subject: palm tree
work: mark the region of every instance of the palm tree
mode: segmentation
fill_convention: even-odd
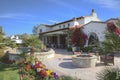
[[[30,35],[28,38],[23,40],[23,45],[26,47],[30,47],[33,54],[34,50],[39,51],[40,51],[40,50],[42,47],[42,43],[38,37],[39,36],[34,35]]]

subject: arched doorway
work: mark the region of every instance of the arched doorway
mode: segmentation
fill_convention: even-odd
[[[91,33],[88,40],[88,45],[92,46],[96,46],[97,43],[98,45],[99,40],[97,34],[95,33]]]

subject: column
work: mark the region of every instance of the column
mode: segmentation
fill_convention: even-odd
[[[45,43],[47,46],[47,36],[45,36]]]
[[[60,47],[60,35],[58,33],[57,38],[57,46]]]

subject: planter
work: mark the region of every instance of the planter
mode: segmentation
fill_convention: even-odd
[[[80,47],[72,47],[72,51],[75,52],[80,52]]]
[[[72,47],[72,50],[73,54],[80,54],[80,47]]]
[[[72,61],[73,65],[77,67],[84,68],[95,67],[97,58],[95,55],[81,54],[79,55],[73,55],[72,57]]]
[[[47,50],[49,51],[35,53],[35,57],[39,59],[48,58],[53,58],[55,54],[55,51],[52,49]]]

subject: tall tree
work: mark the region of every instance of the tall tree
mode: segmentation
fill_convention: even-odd
[[[0,26],[0,56],[1,56],[5,55],[3,54],[4,50],[4,43],[3,41],[4,37],[3,39],[4,33],[2,29],[2,26]]]
[[[0,42],[4,41],[3,40],[4,33],[2,29],[2,26],[0,26]]]
[[[34,26],[32,31],[34,35],[37,35],[37,32],[39,25],[35,25],[37,26]]]
[[[3,39],[4,33],[2,29],[2,26],[0,26],[0,47],[1,49],[3,45],[3,41],[4,37]]]
[[[20,37],[22,40],[23,44],[22,45],[23,47],[27,47],[29,45],[26,43],[29,38],[30,35],[26,34],[28,33],[23,33],[25,34],[20,35]]]

